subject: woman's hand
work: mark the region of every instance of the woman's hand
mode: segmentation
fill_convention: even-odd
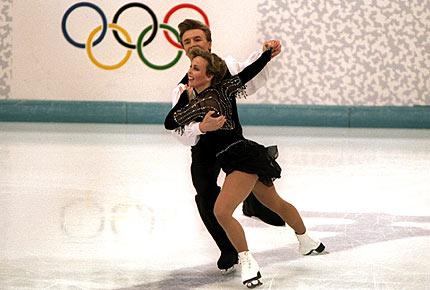
[[[187,90],[188,99],[191,100],[195,98],[195,93],[193,87],[189,86],[189,84],[186,84],[185,86],[186,92]]]

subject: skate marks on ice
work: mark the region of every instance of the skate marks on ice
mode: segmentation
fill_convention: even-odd
[[[349,250],[356,247],[376,243],[414,237],[430,236],[430,216],[409,216],[395,215],[380,213],[335,213],[321,212],[301,211],[301,214],[310,232],[318,232],[323,234],[327,233],[331,237],[319,237],[326,246],[325,252],[336,252],[345,250]],[[241,218],[240,221],[243,226],[256,227],[269,227],[257,218]],[[310,219],[315,221],[309,226]]]
[[[102,289],[118,289],[127,285],[133,285],[139,283],[149,283],[165,276],[166,271],[162,270],[148,270],[143,266],[144,262],[140,263],[126,262],[105,260],[83,259],[83,257],[74,259],[43,258],[35,256],[32,258],[0,261],[0,289],[5,290],[21,290],[58,289],[77,290]]]
[[[331,265],[330,256],[340,252],[348,259],[349,252],[360,247],[381,243],[399,241],[412,238],[430,237],[430,216],[405,216],[375,213],[340,213],[302,212],[303,219],[319,219],[326,222],[308,227],[311,232],[322,234],[329,234],[329,236],[321,238],[326,247],[325,255],[316,255],[310,258],[299,255],[297,249],[297,244],[289,244],[284,247],[278,247],[270,250],[255,252],[255,256],[264,272],[262,281],[264,284],[258,289],[282,289],[288,286],[282,282],[299,286],[319,286],[327,289],[339,287],[356,288],[371,288],[375,285],[389,286],[398,289],[408,285],[410,278],[420,276],[418,280],[425,280],[422,285],[430,281],[430,277],[423,277],[422,273],[406,273],[402,281],[392,284],[387,279],[376,282],[379,278],[360,277],[359,272],[354,273],[353,266],[349,269],[337,269],[338,265]],[[223,276],[216,270],[215,262],[212,264],[208,264],[171,271],[160,280],[153,282],[140,284],[120,290],[155,289],[218,289],[217,285],[221,286],[236,285],[240,286],[240,269],[231,275]],[[340,278],[342,271],[352,273],[357,278],[348,285]],[[244,226],[255,226],[255,220],[241,217],[241,221]],[[301,260],[310,261],[309,268],[295,264]],[[407,253],[409,249],[399,248],[397,253],[391,253],[395,256],[402,256],[402,252]],[[341,271],[336,274],[331,273],[332,278],[323,278],[334,269]],[[414,287],[420,289],[419,281],[415,281]],[[372,256],[368,256],[363,259],[372,260]],[[268,226],[260,223],[262,228]],[[330,224],[330,220],[338,221]],[[338,223],[342,219],[346,223]],[[320,265],[316,267],[312,263],[316,263]],[[305,280],[298,282],[293,279]],[[282,271],[285,267],[289,271]],[[319,277],[314,280],[310,277]]]
[[[417,237],[430,236],[430,216],[404,216],[379,213],[330,213],[308,212],[302,212],[303,218],[342,219],[350,222],[347,223],[331,225],[327,224],[316,225],[310,229],[311,231],[337,233],[332,237],[323,239],[329,252],[337,252],[375,243],[385,242],[407,238]]]
[[[242,288],[240,277],[240,270],[236,270],[236,271],[227,275],[221,275],[220,271],[216,269],[216,264],[208,264],[204,265],[197,265],[199,266],[185,268],[172,271],[163,275],[160,280],[148,283],[144,283],[128,287],[117,289],[120,290],[130,290],[153,289],[173,289],[177,290],[200,289],[217,289],[218,287],[213,285],[236,285],[237,288]],[[145,273],[141,274],[145,276]]]

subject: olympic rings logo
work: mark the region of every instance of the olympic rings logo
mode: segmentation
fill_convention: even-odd
[[[61,227],[63,232],[67,237],[80,239],[84,238],[89,239],[100,237],[105,230],[110,230],[111,233],[118,235],[130,234],[130,227],[137,229],[141,232],[144,231],[147,235],[153,231],[155,223],[155,215],[153,209],[140,203],[121,203],[115,204],[110,207],[106,207],[100,203],[86,200],[77,200],[63,207],[61,216],[62,218]]]
[[[108,24],[106,16],[100,7],[90,2],[79,2],[68,8],[62,19],[62,31],[65,38],[69,43],[78,48],[85,49],[88,56],[91,62],[98,67],[105,70],[114,70],[123,66],[129,59],[133,49],[137,49],[138,54],[143,63],[149,67],[156,70],[165,70],[170,68],[176,64],[182,56],[183,52],[178,31],[167,23],[171,17],[177,11],[185,8],[194,10],[202,16],[205,24],[209,27],[209,21],[205,12],[200,8],[195,5],[187,3],[176,5],[167,12],[163,19],[163,23],[159,24],[156,16],[152,9],[143,3],[133,2],[126,4],[119,9],[115,14],[111,23]],[[68,18],[73,11],[83,7],[91,8],[96,11],[100,16],[103,24],[95,28],[91,31],[85,43],[80,43],[74,40],[67,31],[67,22]],[[106,35],[108,29],[112,29],[115,39],[123,46],[127,49],[124,57],[118,63],[111,65],[104,64],[98,61],[94,55],[92,48],[101,42]],[[163,29],[164,35],[168,42],[175,47],[179,49],[174,59],[166,64],[154,64],[147,59],[142,49],[150,44],[156,36],[159,29]],[[132,40],[128,31],[118,24],[119,19],[122,13],[131,8],[140,8],[146,11],[150,16],[152,20],[152,24],[143,29],[138,38],[136,44],[131,44]],[[176,41],[172,39],[168,32],[174,33]],[[144,40],[145,36],[150,33],[148,39]],[[96,39],[96,35],[101,31],[100,35]],[[125,41],[121,38],[120,33],[125,39]]]

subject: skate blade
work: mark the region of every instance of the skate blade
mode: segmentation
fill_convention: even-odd
[[[243,281],[243,283],[246,287],[251,289],[259,286],[263,284],[260,280],[261,276],[260,272],[258,272],[256,277],[249,279],[245,281]]]
[[[222,275],[228,275],[236,271],[236,265],[233,265],[233,266],[227,269],[222,269],[220,270]]]
[[[308,253],[305,255],[307,256],[324,255],[330,253],[326,251],[325,252],[325,247],[323,243],[320,243],[318,247],[316,249],[312,250]]]
[[[250,289],[258,287],[262,285],[262,282],[261,281],[257,279],[258,280],[253,280],[246,283],[245,286]]]

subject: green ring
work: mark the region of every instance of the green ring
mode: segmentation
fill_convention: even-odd
[[[163,65],[157,65],[152,63],[148,60],[145,57],[142,50],[143,46],[142,47],[142,42],[145,35],[151,30],[152,26],[153,25],[150,25],[142,31],[142,32],[139,36],[137,43],[137,48],[138,54],[142,61],[149,67],[156,70],[164,70],[168,69],[173,66],[178,62],[181,57],[183,53],[183,50],[179,50],[176,56],[172,61],[167,64]],[[178,41],[179,43],[180,41],[179,33],[172,27],[166,24],[162,23],[160,25],[161,30],[162,29],[166,29],[174,33]]]

